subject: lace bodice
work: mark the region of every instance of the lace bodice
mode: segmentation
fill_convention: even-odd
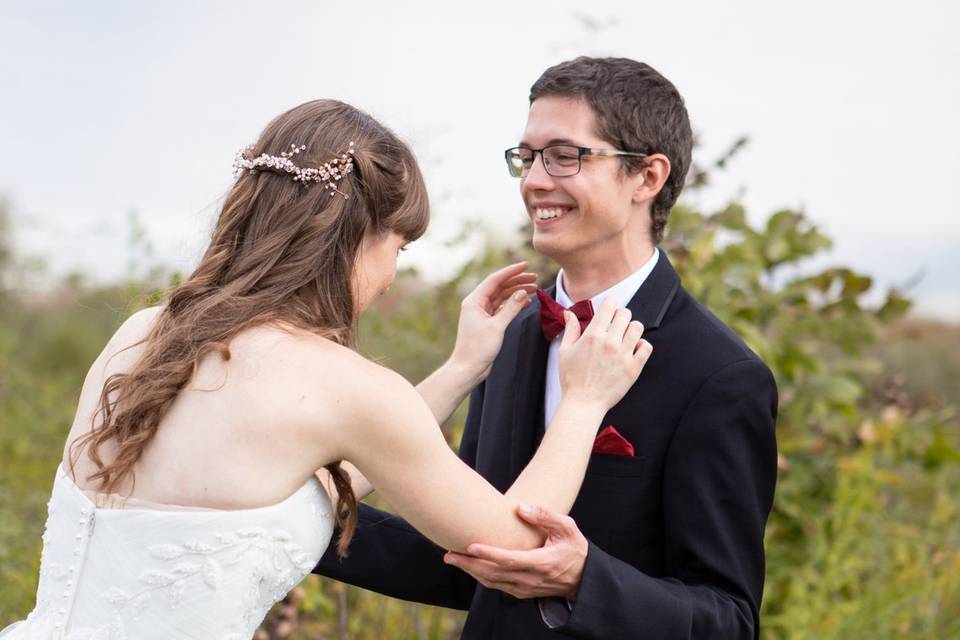
[[[214,510],[100,509],[58,468],[48,509],[36,606],[27,619],[0,632],[2,640],[249,640],[273,604],[283,598],[318,562],[332,537],[333,519],[329,498],[315,477],[282,502],[266,507],[233,511]]]

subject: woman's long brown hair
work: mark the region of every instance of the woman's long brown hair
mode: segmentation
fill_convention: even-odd
[[[98,469],[88,479],[99,482],[104,491],[114,491],[133,469],[180,390],[188,384],[203,356],[214,351],[229,360],[229,340],[245,329],[266,323],[279,323],[315,333],[354,348],[358,313],[352,287],[353,270],[363,234],[393,231],[412,241],[424,233],[429,219],[428,198],[420,170],[410,148],[371,116],[349,105],[331,100],[316,100],[300,105],[275,118],[265,129],[247,156],[278,155],[296,145],[307,145],[294,159],[300,167],[321,167],[354,145],[354,169],[337,186],[350,197],[330,196],[321,184],[300,184],[288,174],[265,169],[241,174],[226,196],[209,245],[194,272],[173,291],[146,339],[144,353],[130,371],[111,375],[105,382],[91,431],[75,441],[71,447],[85,448]],[[343,556],[357,524],[357,502],[347,475],[337,462],[326,465],[339,495],[336,511],[340,534],[337,551]],[[101,458],[99,448],[109,442],[117,451],[109,463]]]

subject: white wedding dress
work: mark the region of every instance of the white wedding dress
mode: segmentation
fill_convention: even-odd
[[[36,605],[27,618],[0,631],[1,640],[250,640],[269,610],[312,570],[327,547],[333,532],[333,513],[328,496],[317,479],[312,477],[304,486],[282,502],[266,507],[232,511],[177,507],[130,501],[122,508],[100,508],[58,467],[48,511]]]

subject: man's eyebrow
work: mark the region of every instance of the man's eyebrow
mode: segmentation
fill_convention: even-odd
[[[567,144],[575,146],[583,146],[579,142],[566,138],[554,138],[549,140],[545,146],[556,144]],[[525,147],[531,147],[532,145],[525,140],[521,140],[518,144],[518,146]]]

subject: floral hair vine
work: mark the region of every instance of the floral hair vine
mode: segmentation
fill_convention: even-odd
[[[329,190],[331,198],[338,192],[347,200],[350,196],[338,189],[338,183],[347,174],[353,171],[354,142],[350,141],[348,150],[319,168],[301,167],[297,166],[291,158],[305,149],[307,145],[300,145],[292,144],[289,151],[283,152],[278,156],[262,154],[250,160],[246,155],[253,149],[253,145],[244,148],[237,153],[233,164],[235,177],[246,169],[254,174],[262,167],[278,170],[292,175],[294,181],[306,184],[312,182],[323,184],[325,189]]]

